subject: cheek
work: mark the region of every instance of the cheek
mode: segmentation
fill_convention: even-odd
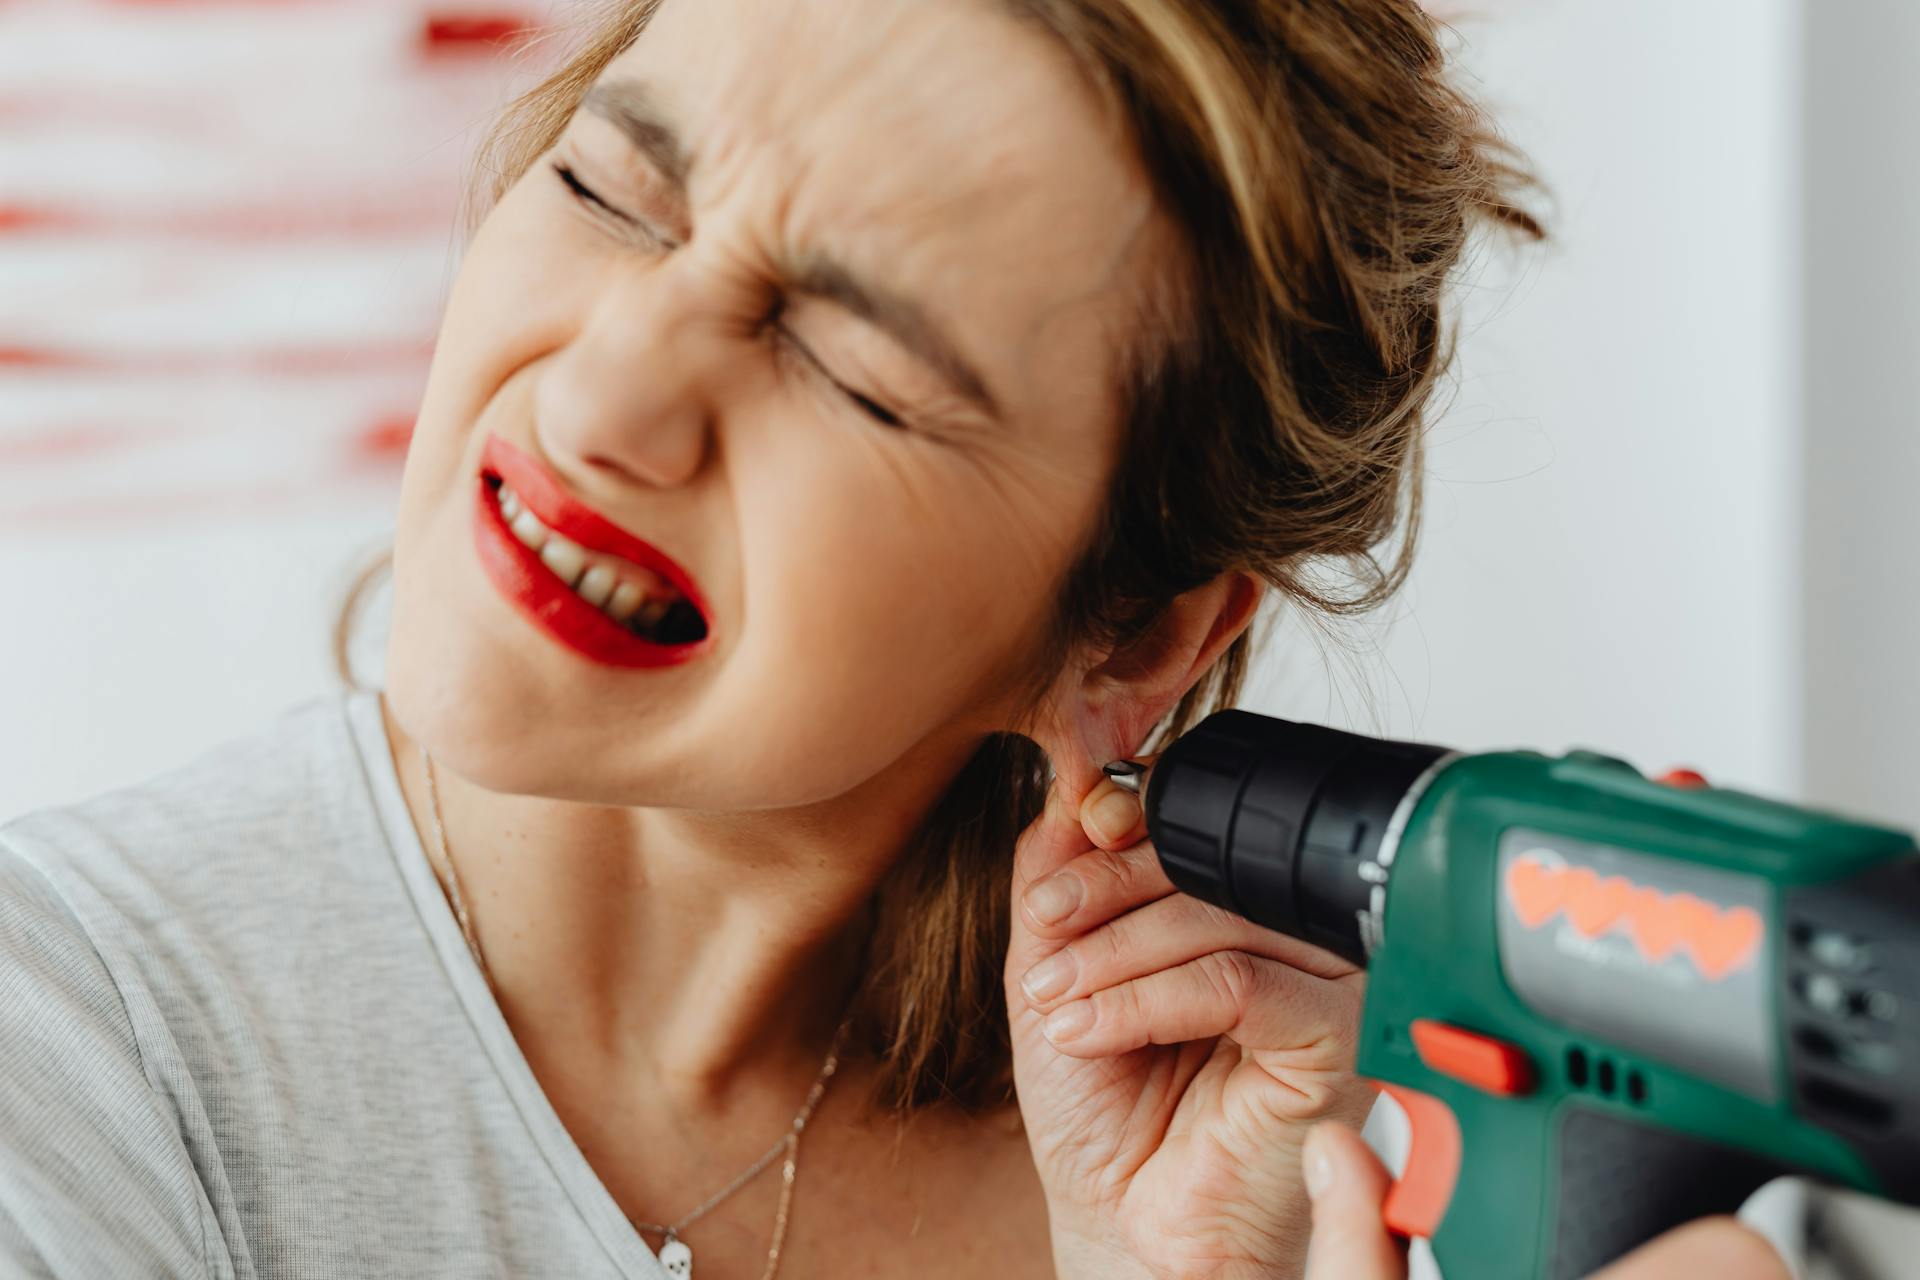
[[[1053,583],[1065,564],[1046,552],[1061,536],[1045,524],[1059,514],[1044,505],[1017,509],[979,484],[979,474],[946,446],[887,438],[863,445],[825,432],[778,465],[755,466],[756,482],[741,476],[739,488],[749,609],[748,643],[777,644],[790,669],[821,690],[853,697],[882,716],[914,707],[922,714],[975,696],[1025,656],[1024,646],[1051,605]]]
[[[551,195],[538,187],[543,170],[539,161],[490,212],[465,249],[445,307],[407,459],[400,500],[401,532],[444,498],[447,484],[464,482],[477,452],[479,433],[474,429],[513,373],[565,345],[590,302],[584,290],[595,277],[594,258],[542,201]]]
[[[493,208],[466,248],[445,309],[435,350],[427,400],[452,411],[466,405],[469,419],[512,370],[564,345],[587,317],[606,256],[594,250],[572,219],[556,216],[556,195],[540,186],[546,174],[544,157]]]

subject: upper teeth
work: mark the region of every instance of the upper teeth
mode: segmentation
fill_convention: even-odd
[[[543,563],[579,596],[620,623],[644,629],[652,628],[679,597],[675,588],[649,571],[623,560],[600,556],[561,536],[542,524],[504,482],[497,491],[498,504],[516,538],[538,554]]]

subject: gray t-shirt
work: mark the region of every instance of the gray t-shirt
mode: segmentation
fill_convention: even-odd
[[[29,814],[0,827],[0,1277],[110,1278],[607,1277],[666,1280],[666,1273],[587,1163],[538,1084],[473,961],[410,822],[374,693],[361,691],[305,702],[260,730],[141,785]],[[1902,1276],[1920,1238],[1913,1215],[1855,1197],[1814,1195],[1813,1206],[1855,1262],[1843,1272],[1814,1263],[1803,1275]],[[1797,1257],[1805,1203],[1785,1181],[1776,1206],[1756,1217]]]
[[[171,1277],[553,1276],[664,1280],[665,1272],[586,1161],[539,1086],[466,947],[406,812],[375,694],[357,691],[294,706],[266,727],[143,784],[23,816],[0,828],[0,1276]]]

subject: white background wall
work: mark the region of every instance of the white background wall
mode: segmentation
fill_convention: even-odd
[[[0,816],[140,779],[258,724],[292,702],[335,688],[328,649],[334,609],[353,567],[389,538],[404,435],[422,388],[430,344],[456,260],[455,205],[481,126],[532,70],[485,44],[426,41],[428,7],[418,0],[256,5],[18,0],[0,7],[0,507]]]
[[[1782,0],[1543,2],[1494,4],[1458,22],[1487,102],[1554,189],[1551,249],[1490,257],[1468,300],[1454,406],[1433,435],[1430,528],[1406,601],[1368,637],[1378,648],[1365,666],[1379,705],[1364,710],[1344,687],[1327,688],[1305,653],[1262,694],[1262,707],[1469,747],[1585,745],[1625,756],[1649,771],[1691,763],[1715,781],[1794,796],[1804,792],[1796,627],[1800,444],[1799,5]]]
[[[1913,531],[1914,432],[1896,383],[1910,361],[1920,265],[1893,212],[1874,214],[1820,288],[1806,290],[1805,176],[1837,185],[1810,215],[1825,234],[1865,215],[1837,184],[1898,168],[1911,212],[1912,156],[1889,146],[1920,123],[1913,93],[1877,108],[1885,144],[1808,160],[1802,125],[1844,132],[1821,101],[1805,108],[1802,5],[1788,0],[1507,0],[1459,22],[1481,91],[1554,189],[1551,249],[1481,253],[1451,409],[1434,430],[1428,532],[1411,590],[1354,641],[1361,652],[1337,677],[1305,635],[1287,632],[1248,704],[1260,710],[1469,747],[1590,745],[1654,768],[1692,763],[1719,781],[1920,823],[1903,764],[1916,695],[1914,606],[1896,581]],[[366,354],[342,376],[59,374],[0,366],[0,597],[0,816],[149,775],[334,684],[326,651],[333,609],[351,566],[385,537],[399,469],[391,456],[355,461],[358,433],[417,394],[418,367]],[[95,76],[91,51],[105,38],[119,62],[160,63],[155,41],[232,49],[297,38],[306,57],[280,66],[273,85],[316,122],[300,146],[349,152],[366,166],[437,175],[420,200],[447,199],[484,102],[503,94],[506,74],[427,72],[403,57],[412,16],[390,6],[322,6],[290,18],[261,7],[94,10],[66,0],[0,12],[0,192],[86,187],[126,139],[52,118],[24,132],[4,117],[6,89]],[[233,344],[281,322],[311,341],[428,331],[453,260],[445,222],[426,218],[330,252],[265,247],[250,269],[196,285],[128,341]],[[128,302],[74,312],[60,295],[52,257],[87,247],[0,234],[0,345],[89,338]],[[369,106],[346,133],[317,123],[349,97],[393,102],[424,80],[440,86],[442,115],[395,138]],[[212,137],[165,153],[208,169],[207,191],[231,182],[230,143]],[[222,247],[117,238],[112,248],[160,267]],[[1912,10],[1889,2],[1907,55],[1920,54]],[[60,449],[88,424],[115,447]],[[1847,76],[1814,76],[1818,93],[1839,95]],[[1901,56],[1869,37],[1892,78]]]
[[[1920,534],[1920,415],[1913,377],[1920,358],[1920,94],[1920,6],[1900,0],[1870,0],[1864,3],[1811,5],[1808,11],[1804,210],[1806,220],[1807,394],[1799,465],[1805,478],[1806,536],[1803,545],[1807,786],[1812,795],[1920,825]]]

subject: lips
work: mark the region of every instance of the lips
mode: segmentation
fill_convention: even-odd
[[[524,617],[561,644],[594,662],[619,667],[653,667],[683,662],[706,651],[714,639],[713,614],[692,575],[661,550],[598,514],[568,493],[557,477],[534,456],[490,434],[483,450],[482,471],[475,485],[473,526],[476,548],[487,576]],[[510,487],[538,520],[550,530],[588,550],[630,562],[663,578],[702,616],[707,634],[699,640],[682,644],[663,644],[635,633],[577,595],[539,560],[539,556],[513,535],[500,511],[494,490],[496,478]]]

